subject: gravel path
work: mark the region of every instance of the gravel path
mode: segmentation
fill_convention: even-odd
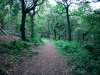
[[[19,64],[21,65],[19,70],[14,73],[13,72],[9,75],[71,75],[70,71],[69,73],[69,68],[70,67],[66,66],[66,59],[68,58],[64,57],[63,57],[59,54],[58,53],[53,43],[52,42],[48,42],[44,45],[40,46],[36,48],[39,52],[39,55],[38,55],[31,57],[24,58],[23,63]]]

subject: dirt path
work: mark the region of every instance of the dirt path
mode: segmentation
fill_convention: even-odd
[[[9,75],[71,75],[71,73],[69,71],[69,67],[66,66],[66,57],[63,57],[59,54],[58,53],[53,43],[49,42],[48,42],[44,45],[40,46],[36,48],[39,52],[39,55],[38,55],[31,57],[24,58],[23,63],[20,64],[20,69],[18,71],[9,73]]]

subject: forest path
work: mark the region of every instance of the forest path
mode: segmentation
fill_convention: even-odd
[[[67,57],[64,57],[59,54],[56,49],[53,43],[48,41],[47,41],[45,45],[42,45],[35,48],[36,49],[39,51],[39,55],[38,55],[31,57],[27,57],[26,59],[26,56],[21,64],[20,69],[15,73],[9,74],[12,75],[71,75],[70,71],[69,73],[69,68],[70,67],[66,66],[66,61]]]

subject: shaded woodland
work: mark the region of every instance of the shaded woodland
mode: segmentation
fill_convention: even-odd
[[[68,56],[73,58],[69,60],[72,66],[72,69],[73,75],[100,75],[100,7],[96,8],[91,7],[91,3],[99,3],[100,5],[100,1],[98,0],[90,0],[92,1],[86,0],[54,0],[56,3],[56,5],[52,4],[50,4],[48,0],[1,0],[0,3],[0,36],[5,36],[3,35],[10,36],[15,36],[22,39],[19,41],[13,41],[10,45],[8,44],[4,45],[4,42],[3,45],[5,46],[9,49],[16,49],[21,50],[18,52],[22,52],[20,51],[25,48],[29,49],[33,49],[31,47],[27,42],[32,42],[36,45],[44,44],[42,40],[42,38],[45,38],[50,40],[54,40],[54,42],[58,50],[63,55]],[[19,53],[13,52],[14,55],[18,54]],[[1,50],[0,52],[2,55],[2,49],[0,49]],[[38,52],[35,53],[38,54]],[[18,45],[16,46],[13,45]],[[83,57],[82,55],[83,53]]]

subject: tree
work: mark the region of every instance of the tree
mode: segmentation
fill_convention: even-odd
[[[92,25],[94,24],[92,22],[91,20],[90,17],[87,17],[89,15],[92,13],[91,11],[92,11],[91,7],[89,6],[89,3],[83,2],[78,7],[78,8],[71,11],[71,14],[72,14],[72,18],[75,18],[76,17],[77,21],[74,22],[77,22],[77,25],[76,26],[74,26],[74,32],[73,33],[75,34],[73,35],[75,40],[75,37],[78,38],[76,41],[78,41],[79,42],[80,41],[80,43],[82,43],[85,42],[85,39],[87,35],[91,30],[94,27]],[[91,21],[91,24],[88,23]],[[87,17],[87,18],[86,17]],[[88,21],[87,20],[88,20]],[[77,34],[77,35],[76,34]],[[80,39],[79,39],[80,38]]]
[[[34,31],[35,27],[34,26],[34,22],[35,14],[39,12],[37,11],[40,11],[40,7],[37,7],[36,11],[34,8],[31,12],[28,13],[30,17],[31,27],[31,38],[34,38],[35,34]]]
[[[67,29],[66,22],[67,24],[66,19],[63,19],[67,17],[66,16],[65,14],[58,14],[62,11],[63,7],[63,6],[58,4],[55,6],[49,6],[51,5],[45,6],[47,7],[43,9],[45,9],[45,11],[49,11],[47,13],[43,12],[45,13],[38,11],[40,12],[39,15],[40,16],[42,17],[38,19],[40,19],[39,22],[43,27],[42,28],[41,32],[40,32],[42,37],[48,38],[59,39],[66,39],[67,35],[66,37],[66,33]],[[48,7],[48,9],[46,8]]]
[[[34,12],[29,12],[30,19],[31,23],[31,38],[34,38],[34,20],[33,16],[35,15],[35,10],[32,11]]]
[[[21,34],[21,39],[25,41],[26,40],[25,29],[25,21],[27,13],[29,13],[31,10],[35,10],[36,8],[36,6],[40,5],[45,1],[43,0],[41,2],[38,0],[32,0],[31,4],[32,3],[29,7],[28,4],[29,3],[30,5],[29,1],[23,0],[21,0],[22,14],[22,20],[20,28]],[[33,11],[33,12],[34,12],[35,11]]]
[[[80,38],[78,37],[80,36],[82,41],[81,42],[81,43],[85,43],[88,42],[93,43],[95,41],[94,38],[97,34],[94,36],[93,30],[95,32],[97,31],[93,29],[98,26],[99,18],[99,13],[100,11],[96,10],[94,10],[88,5],[90,4],[85,2],[81,4],[80,5],[77,10],[73,10],[72,13],[73,14],[72,17],[76,17],[75,16],[79,18],[77,22],[76,20],[77,24],[78,22],[77,26],[74,27],[74,37],[76,32],[79,33],[76,37]],[[78,38],[77,42],[79,40]]]
[[[3,30],[5,26],[5,21],[4,23],[5,19],[9,13],[9,8],[11,6],[10,3],[12,2],[2,0],[1,2],[0,0],[0,10],[1,8],[0,13],[0,26]],[[8,5],[9,7],[6,6]]]
[[[72,36],[71,32],[71,29],[69,16],[69,7],[71,4],[71,0],[63,0],[60,2],[59,2],[56,0],[55,0],[56,2],[63,5],[66,11],[65,13],[66,13],[67,22],[68,26],[68,41],[71,41],[72,39],[71,34]],[[70,3],[69,4],[69,2],[70,2]]]

